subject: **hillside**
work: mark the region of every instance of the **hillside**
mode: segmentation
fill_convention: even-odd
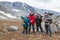
[[[31,34],[22,34],[23,29],[22,24],[21,26],[22,21],[18,22],[19,21],[10,21],[12,20],[6,21],[7,20],[3,21],[5,20],[1,21],[0,19],[0,29],[5,23],[6,25],[4,26],[10,27],[8,26],[14,25],[19,27],[19,30],[15,31],[8,31],[4,33],[1,33],[0,31],[0,40],[60,40],[60,33],[53,33],[53,36],[51,37],[48,35],[43,34],[45,33],[32,33],[32,32],[31,30]],[[0,30],[1,32],[1,28]]]

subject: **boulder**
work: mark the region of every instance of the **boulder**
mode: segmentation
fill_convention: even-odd
[[[55,26],[57,25],[53,25],[51,24],[50,26],[52,33],[57,32],[58,32],[58,27]],[[44,32],[46,32],[45,25],[44,21],[43,23],[42,21],[42,27]]]
[[[15,31],[19,29],[17,26],[11,26],[7,29],[10,31]]]
[[[1,32],[5,33],[9,31],[7,29],[3,29]]]

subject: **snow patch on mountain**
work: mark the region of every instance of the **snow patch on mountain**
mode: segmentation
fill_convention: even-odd
[[[21,10],[13,9],[12,10],[17,12]]]
[[[1,19],[8,19],[6,17],[0,16]]]
[[[4,14],[3,15],[8,17],[11,18],[18,18],[14,16],[9,13],[5,13],[2,11],[0,11],[0,14]],[[6,18],[1,15],[0,17],[4,19],[8,19]]]
[[[8,17],[13,18],[17,18],[15,16],[11,16],[13,15],[6,13],[8,14],[3,14],[6,15]]]

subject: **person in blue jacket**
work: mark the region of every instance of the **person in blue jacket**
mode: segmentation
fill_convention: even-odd
[[[22,24],[24,29],[23,30],[23,34],[26,33],[27,34],[28,33],[28,29],[29,23],[30,22],[28,18],[29,17],[25,17],[21,16],[22,20],[23,20],[23,24]]]

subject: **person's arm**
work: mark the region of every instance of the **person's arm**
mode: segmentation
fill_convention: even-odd
[[[40,16],[40,20],[42,23],[42,16]]]
[[[47,19],[47,18],[44,16],[43,19],[45,23]]]

